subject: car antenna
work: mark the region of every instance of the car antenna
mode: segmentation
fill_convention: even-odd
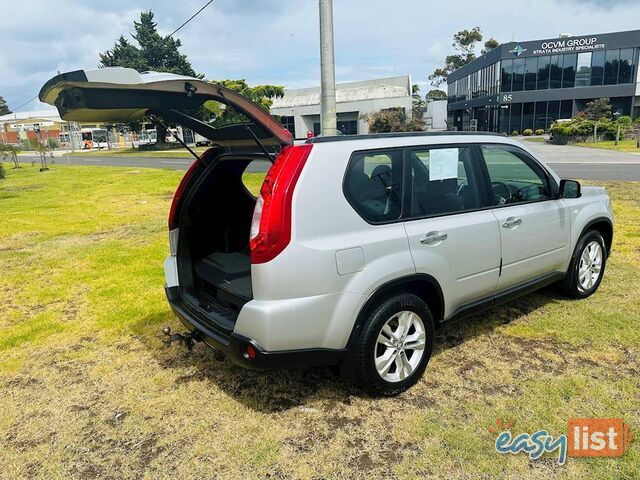
[[[186,149],[198,160],[200,158],[196,152],[192,149],[177,135],[167,127],[165,123],[161,119],[155,115],[150,115],[150,117],[160,124],[167,131],[171,134],[173,138],[177,141]]]
[[[239,116],[240,121],[245,128],[250,134],[256,143],[267,157],[271,163],[275,163],[272,156],[261,141],[259,139],[255,133],[243,119],[243,113],[236,109],[234,105],[228,104]],[[218,93],[223,97],[224,97],[222,90],[218,89]]]

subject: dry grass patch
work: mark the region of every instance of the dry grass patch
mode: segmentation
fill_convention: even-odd
[[[51,172],[40,174],[35,169],[9,170],[7,180],[0,184],[0,358],[0,473],[4,478],[273,478],[536,478],[544,475],[571,478],[640,478],[640,456],[637,445],[622,459],[571,459],[561,468],[552,456],[533,463],[524,456],[500,456],[492,449],[495,436],[486,430],[498,418],[514,419],[516,432],[545,428],[555,434],[565,433],[567,419],[574,416],[623,417],[637,433],[640,426],[640,186],[636,183],[609,183],[618,223],[613,254],[600,292],[586,301],[569,301],[547,290],[443,329],[438,334],[434,356],[424,378],[412,390],[394,399],[373,399],[340,382],[326,369],[263,373],[246,371],[215,359],[202,345],[192,353],[162,344],[161,326],[179,327],[164,298],[162,262],[167,250],[165,225],[169,202],[181,173],[168,170],[145,170],[135,175],[125,168],[55,166]],[[260,176],[248,177],[257,187]]]

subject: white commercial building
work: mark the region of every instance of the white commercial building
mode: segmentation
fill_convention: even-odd
[[[336,91],[337,128],[344,134],[368,134],[367,115],[386,109],[404,109],[408,117],[412,114],[412,87],[410,75],[336,84]],[[286,89],[284,97],[274,100],[270,114],[282,117],[282,124],[291,131],[295,138],[306,138],[310,132],[317,136],[320,132],[320,87],[299,89]]]

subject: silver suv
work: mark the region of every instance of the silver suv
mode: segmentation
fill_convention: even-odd
[[[191,165],[176,192],[169,218],[170,256],[165,260],[166,291],[171,307],[191,333],[173,335],[191,344],[199,339],[239,365],[255,369],[338,364],[343,374],[374,394],[395,395],[419,380],[431,356],[435,329],[459,317],[495,305],[547,285],[557,284],[572,297],[584,298],[594,293],[602,280],[613,237],[612,207],[603,187],[583,187],[574,180],[561,180],[524,146],[503,136],[444,132],[315,138],[299,144],[268,114],[235,92],[195,79],[121,69],[105,69],[95,72],[73,72],[55,77],[42,88],[41,100],[57,105],[62,117],[69,120],[134,118],[150,114],[186,126],[216,144]],[[248,122],[216,129],[178,110],[196,111],[206,100],[216,100],[243,114]],[[273,162],[257,198],[244,186],[243,174],[253,161]]]

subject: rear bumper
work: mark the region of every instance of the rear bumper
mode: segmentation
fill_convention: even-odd
[[[213,329],[194,315],[184,305],[179,293],[179,286],[166,286],[165,290],[169,303],[174,313],[189,331],[198,333],[202,341],[211,348],[222,353],[236,364],[249,369],[258,370],[297,368],[302,368],[314,366],[333,365],[338,363],[344,358],[346,350],[316,348],[310,349],[267,351],[256,341],[233,332],[227,335]],[[246,352],[247,345],[252,345],[257,353],[254,359],[250,359]]]

